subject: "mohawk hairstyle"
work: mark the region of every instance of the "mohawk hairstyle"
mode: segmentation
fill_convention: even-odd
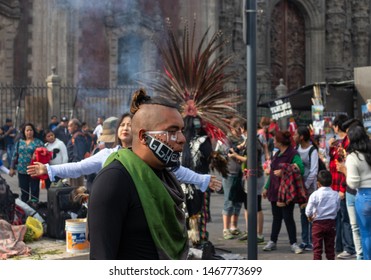
[[[140,89],[134,92],[132,98],[131,102],[130,113],[134,115],[139,109],[140,105],[144,104],[145,103],[151,99],[151,97],[147,95],[146,91],[142,88],[140,88]]]
[[[130,109],[130,113],[134,115],[140,108],[141,104],[156,104],[160,105],[177,109],[179,109],[177,105],[170,101],[166,99],[159,96],[153,97],[148,96],[145,90],[146,89],[141,88],[134,92],[132,97]]]
[[[195,42],[196,20],[195,15],[191,31],[187,20],[184,20],[184,27],[182,41],[181,45],[179,45],[174,34],[172,23],[168,17],[165,23],[164,37],[154,37],[153,39],[155,44],[158,48],[164,67],[164,71],[160,73],[160,78],[151,80],[146,83],[152,89],[160,96],[172,101],[180,106],[180,111],[183,117],[199,117],[205,125],[205,129],[209,136],[217,138],[222,138],[228,133],[229,129],[228,117],[238,115],[238,111],[233,107],[242,101],[240,96],[237,90],[229,90],[224,87],[228,84],[236,73],[226,73],[226,68],[232,60],[232,56],[223,54],[223,48],[229,41],[221,39],[222,35],[221,31],[215,32],[207,42],[210,27],[205,31],[197,47]]]

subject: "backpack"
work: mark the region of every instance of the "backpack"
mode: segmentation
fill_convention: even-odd
[[[322,171],[323,170],[327,170],[326,166],[325,164],[319,156],[318,157],[318,172]],[[309,162],[311,165],[311,156],[312,152],[317,148],[314,146],[312,146],[309,151]]]
[[[12,224],[14,220],[15,212],[15,205],[16,207],[15,199],[16,197],[10,189],[10,187],[7,183],[5,179],[0,175],[0,219],[5,219],[8,223]]]

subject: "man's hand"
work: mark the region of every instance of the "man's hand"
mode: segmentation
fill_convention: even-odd
[[[34,164],[32,165],[27,166],[27,174],[31,176],[37,176],[45,174],[47,174],[47,169],[45,165],[39,162],[34,162]]]
[[[216,176],[212,175],[211,176],[210,181],[208,186],[211,190],[215,191],[219,191],[222,187],[222,182],[219,180],[218,180]]]
[[[328,142],[329,146],[330,146],[337,140],[333,137],[329,139]]]
[[[308,216],[307,220],[308,218],[308,222],[313,222],[313,221],[316,216],[317,215],[310,215],[312,216]]]
[[[267,191],[265,188],[262,193],[262,196],[265,200],[267,197]]]
[[[16,173],[14,169],[12,168],[10,168],[8,176],[9,175],[11,177],[13,177],[15,174]]]

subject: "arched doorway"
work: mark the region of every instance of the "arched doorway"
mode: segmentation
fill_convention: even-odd
[[[289,92],[290,92],[304,85],[305,85],[305,23],[304,18],[301,12],[294,3],[288,0],[282,0],[273,9],[271,17],[271,48],[270,52],[271,56],[272,90],[279,84],[280,78],[283,78]]]

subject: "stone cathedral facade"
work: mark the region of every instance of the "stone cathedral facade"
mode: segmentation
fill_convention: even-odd
[[[203,33],[209,25],[212,32],[221,29],[230,40],[228,51],[234,54],[235,58],[230,68],[237,73],[232,85],[246,92],[246,46],[243,40],[243,0],[82,0],[0,0],[0,82],[25,85],[33,83],[43,83],[54,65],[63,82],[91,87],[108,87],[131,83],[132,79],[155,69],[159,64],[157,52],[151,41],[151,36],[160,30],[165,17],[170,17],[175,28],[182,29],[181,17],[192,19],[195,12],[197,17],[197,29]],[[353,68],[371,65],[371,55],[370,0],[256,0],[258,9],[257,14],[257,94],[274,98],[274,90],[282,77],[290,92],[304,85],[317,82],[353,80]]]

